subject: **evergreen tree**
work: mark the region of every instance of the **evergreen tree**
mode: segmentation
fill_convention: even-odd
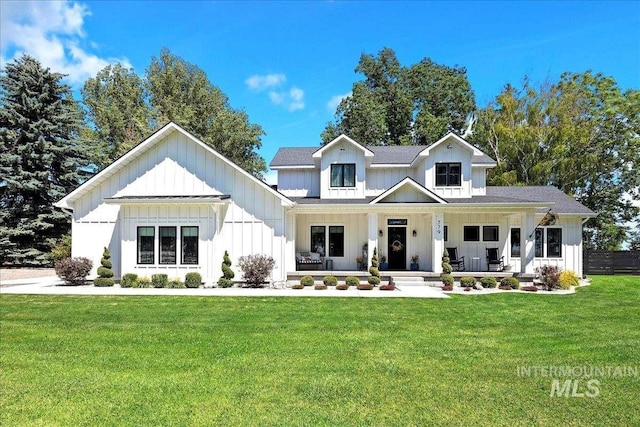
[[[109,250],[105,247],[103,252],[103,256],[101,260],[101,266],[96,269],[99,277],[94,280],[94,285],[98,287],[109,287],[114,285],[113,277],[114,273],[112,269],[112,262],[110,261],[111,255]]]
[[[232,263],[230,259],[229,255],[226,250],[223,257],[223,261],[221,267],[223,274],[223,276],[219,278],[218,282],[218,286],[225,288],[233,286],[233,282],[232,280],[235,276],[235,274],[231,268]]]
[[[82,145],[79,136],[83,126],[82,112],[72,97],[69,87],[61,83],[63,75],[42,67],[40,63],[31,57],[25,55],[7,64],[0,77],[0,263],[13,262],[35,265],[50,264],[49,252],[59,239],[70,231],[69,216],[52,205],[80,184],[88,170],[87,153],[93,152]]]

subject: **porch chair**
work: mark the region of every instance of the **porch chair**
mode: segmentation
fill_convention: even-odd
[[[499,252],[498,248],[486,248],[487,271],[490,271],[492,265],[496,265],[496,271],[503,271],[504,267],[504,256],[499,256]]]
[[[465,256],[459,257],[458,258],[457,247],[452,247],[454,248],[446,248],[448,253],[449,253],[450,262],[449,262],[452,267],[455,266],[457,271],[465,271],[466,269],[464,260]]]

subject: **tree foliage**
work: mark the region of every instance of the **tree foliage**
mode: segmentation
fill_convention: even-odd
[[[34,265],[50,264],[51,260],[49,254],[51,249],[63,235],[68,233],[70,226],[69,219],[65,213],[53,207],[54,203],[80,184],[87,176],[89,163],[88,154],[94,150],[79,137],[83,126],[83,118],[81,110],[73,98],[69,87],[61,83],[63,75],[44,68],[32,57],[25,55],[7,64],[0,78],[0,262],[15,262]]]
[[[351,95],[343,100],[338,107],[333,122],[328,123],[322,134],[323,143],[327,143],[340,134],[345,133],[361,143],[371,145],[396,145],[429,144],[437,140],[450,129],[460,133],[464,130],[467,118],[475,110],[475,98],[466,74],[466,68],[440,65],[427,58],[409,67],[402,66],[391,48],[384,48],[376,56],[362,54],[355,72],[364,74],[365,80],[354,83]]]
[[[107,66],[94,77],[87,80],[81,91],[88,118],[94,125],[91,137],[101,144],[101,155],[97,160],[98,166],[103,167],[119,157],[145,138],[150,133],[152,126],[152,121],[151,109],[148,103],[142,79],[136,75],[132,69],[126,70],[119,64]]]
[[[488,182],[493,185],[552,185],[573,196],[586,206],[598,213],[598,217],[589,221],[584,227],[584,243],[586,248],[619,249],[627,234],[626,222],[636,220],[640,211],[630,201],[639,198],[640,176],[636,171],[640,165],[640,91],[630,90],[623,93],[612,78],[588,71],[584,73],[564,73],[557,83],[546,82],[535,88],[526,78],[521,90],[508,85],[489,106],[479,112],[477,126],[473,133],[473,141],[498,160],[498,166],[489,173]]]

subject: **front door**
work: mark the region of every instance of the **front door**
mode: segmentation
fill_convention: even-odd
[[[388,227],[388,258],[389,270],[406,270],[406,227]]]

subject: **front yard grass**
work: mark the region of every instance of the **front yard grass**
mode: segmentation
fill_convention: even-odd
[[[254,425],[284,426],[299,425],[456,425],[522,426],[527,425],[640,425],[640,377],[599,376],[598,397],[549,397],[553,378],[540,375],[522,376],[517,369],[524,366],[640,367],[640,279],[636,277],[595,277],[591,286],[579,289],[575,295],[505,294],[474,296],[455,295],[450,299],[258,298],[209,297],[107,297],[0,295],[0,417],[3,426],[151,425],[164,426]],[[579,392],[588,391],[585,377],[556,377],[561,381],[578,379]]]

